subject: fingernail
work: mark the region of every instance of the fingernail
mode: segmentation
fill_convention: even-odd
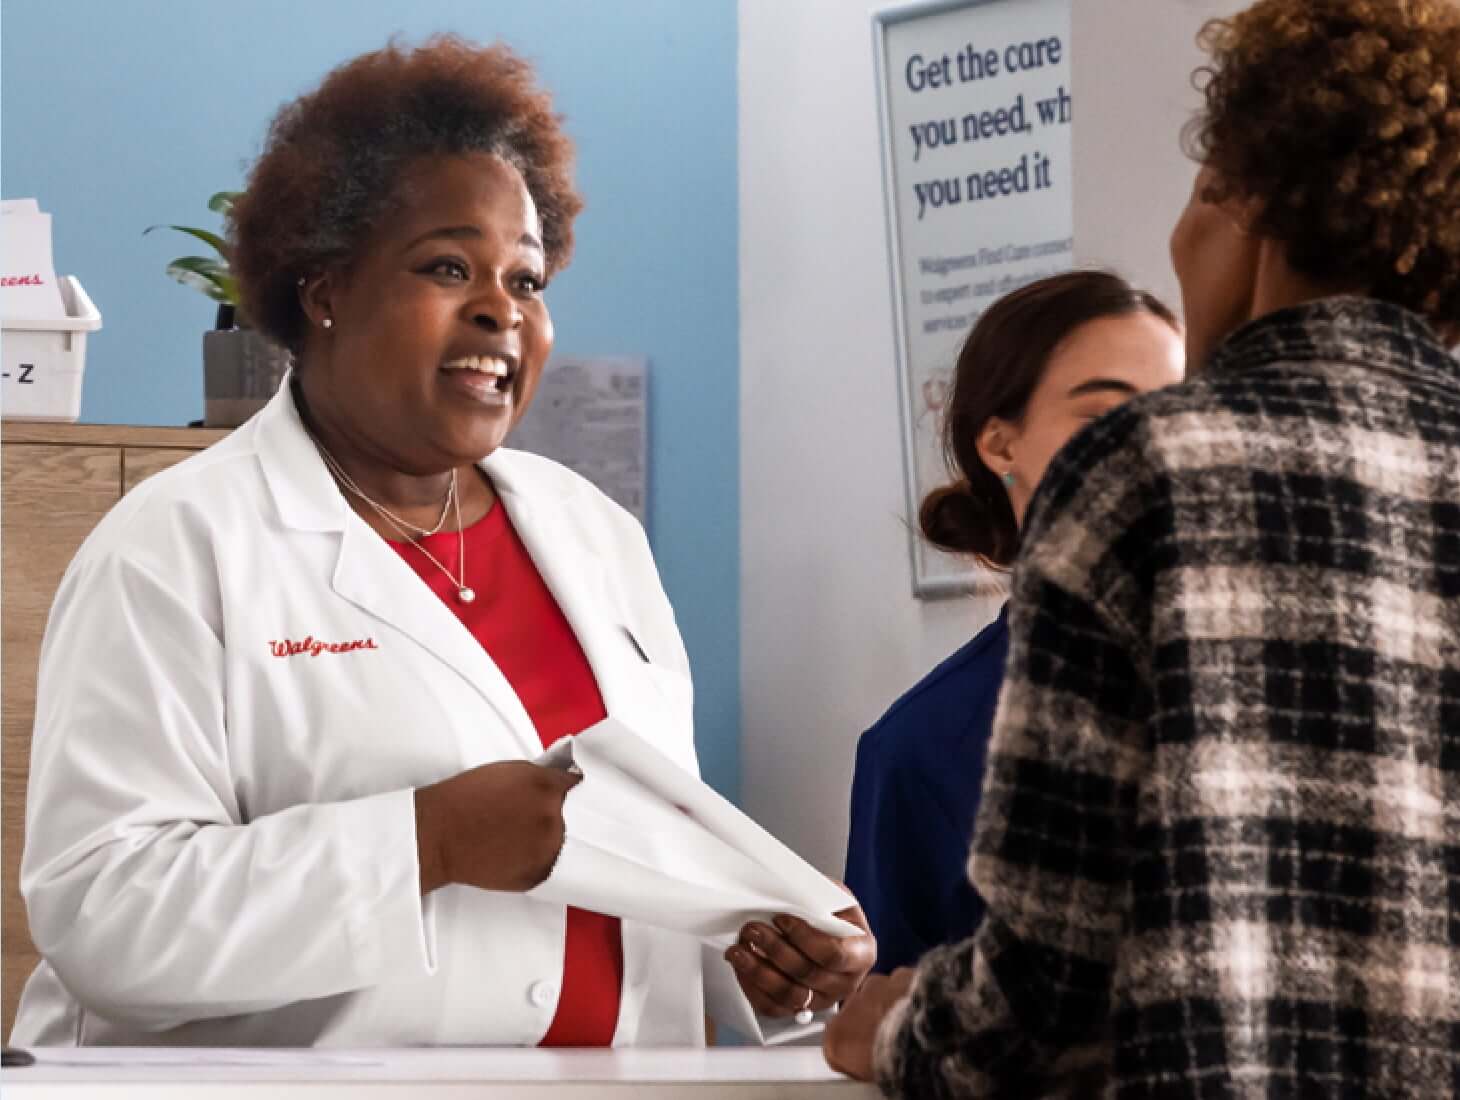
[[[789,916],[779,915],[774,918],[773,922],[778,929],[783,933],[789,934],[793,926],[793,921]]]
[[[725,957],[732,966],[738,969],[743,968],[747,963],[747,957],[745,953],[742,949],[736,947],[728,950]]]
[[[761,928],[753,926],[746,931],[746,939],[751,943],[757,946],[764,946],[766,938],[764,932]]]

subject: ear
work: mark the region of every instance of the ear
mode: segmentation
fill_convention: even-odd
[[[1001,477],[1015,465],[1012,449],[1020,435],[1017,425],[998,417],[990,417],[980,430],[976,442],[976,448],[981,459],[988,468]]]
[[[311,328],[332,328],[335,313],[332,307],[334,296],[338,289],[338,278],[332,271],[299,276],[296,289],[301,308]],[[325,325],[326,320],[330,320],[330,325]]]

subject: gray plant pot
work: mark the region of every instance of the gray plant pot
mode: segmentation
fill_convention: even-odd
[[[208,427],[238,427],[265,405],[278,389],[290,363],[289,352],[271,342],[255,330],[246,328],[209,331],[204,334],[205,406],[204,424]]]

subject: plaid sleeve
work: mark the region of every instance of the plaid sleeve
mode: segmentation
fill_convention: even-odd
[[[974,938],[925,955],[911,994],[880,1032],[876,1057],[880,1084],[889,1095],[929,1100],[941,1097],[1024,1096],[1083,1086],[1103,1073],[1105,1028],[1114,956],[1126,918],[1131,841],[1138,788],[1148,761],[1148,721],[1154,705],[1146,651],[1148,594],[1160,562],[1169,512],[1160,478],[1145,469],[1139,416],[1123,409],[1080,435],[1052,466],[1031,510],[1015,575],[1010,617],[1011,653],[995,722],[969,873],[987,904],[987,916]]]

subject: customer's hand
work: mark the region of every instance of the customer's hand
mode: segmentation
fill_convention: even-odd
[[[520,761],[506,761],[482,766],[415,791],[417,842],[422,894],[453,882],[490,890],[524,892],[541,883],[550,872],[564,841],[563,803],[568,791],[581,780],[581,776]]]
[[[874,1076],[873,1052],[877,1033],[883,1021],[893,1008],[909,992],[917,971],[911,968],[899,968],[890,975],[873,975],[868,977],[859,990],[846,1001],[838,1015],[829,1022],[823,1037],[823,1051],[829,1065],[834,1069],[858,1080],[871,1081]]]
[[[804,921],[784,914],[775,917],[772,925],[753,920],[741,930],[740,942],[727,951],[725,957],[735,969],[740,986],[757,1013],[771,1017],[791,1016],[802,1010],[821,1011],[843,1000],[856,990],[876,960],[876,944],[860,907],[854,905],[836,915],[862,928],[865,934],[842,939],[816,930]]]

